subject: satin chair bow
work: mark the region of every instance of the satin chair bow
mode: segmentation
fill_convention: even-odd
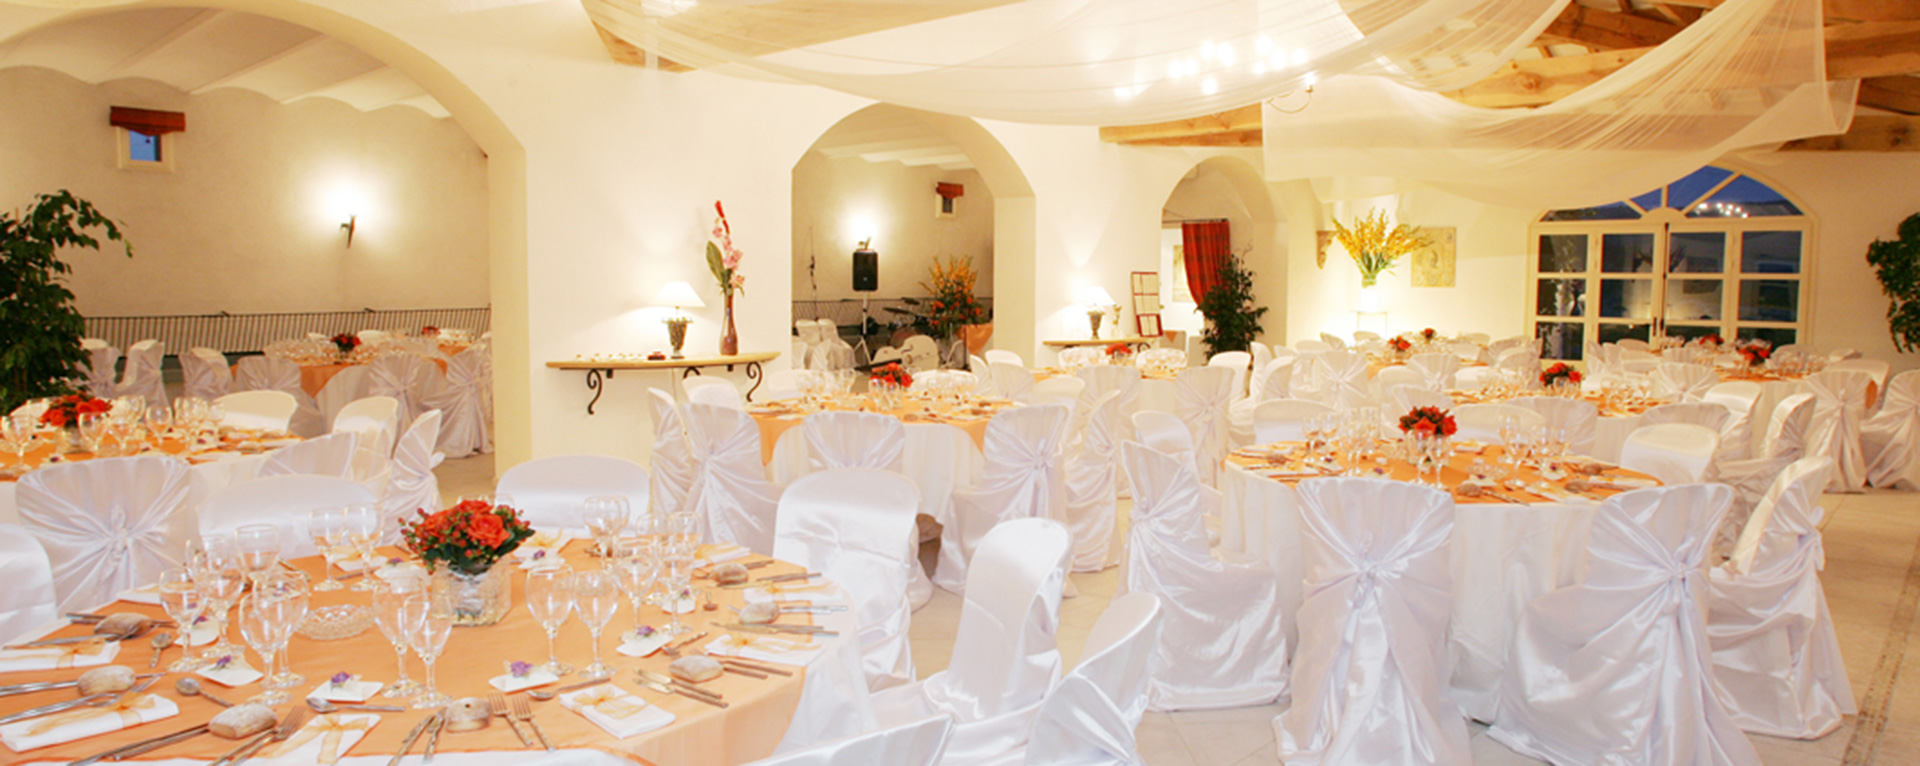
[[[584,709],[590,709],[619,721],[644,711],[644,705],[638,703],[634,698],[616,689],[599,687],[568,699],[572,704]]]
[[[317,738],[321,739],[320,752],[315,762],[322,764],[335,764],[341,755],[341,744],[347,732],[368,732],[377,721],[378,717],[364,717],[348,720],[336,715],[323,715],[315,718],[275,750],[272,757],[279,757],[293,752]]]
[[[58,713],[40,718],[26,731],[27,736],[41,736],[67,725],[79,723],[100,717],[112,715],[120,717],[121,729],[143,723],[141,712],[157,707],[157,701],[153,694],[143,694],[124,696],[114,704],[99,708],[87,707]]]

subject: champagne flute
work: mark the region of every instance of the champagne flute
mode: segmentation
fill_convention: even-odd
[[[346,519],[340,509],[316,509],[307,514],[307,532],[324,559],[322,579],[311,588],[315,591],[328,592],[343,589],[343,585],[331,577],[331,570],[341,554],[341,548],[346,539]]]
[[[627,524],[630,517],[630,507],[626,496],[602,495],[585,498],[582,515],[583,523],[595,541],[594,554],[600,556],[610,556],[612,541]]]
[[[281,599],[264,593],[256,592],[244,597],[240,604],[241,619],[240,626],[243,639],[260,655],[266,665],[264,670],[267,679],[271,679],[275,669],[275,639],[280,633],[280,625],[287,618],[281,608]],[[263,680],[261,693],[247,701],[272,707],[288,701],[290,695]]]
[[[614,573],[605,569],[578,572],[573,581],[574,599],[580,619],[588,627],[593,647],[593,662],[582,670],[582,678],[597,679],[612,677],[613,669],[602,661],[600,638],[602,632],[617,610],[620,600],[620,593]]]
[[[573,667],[558,660],[555,647],[555,641],[560,628],[565,622],[574,606],[571,571],[563,568],[558,570],[533,571],[528,573],[526,583],[526,594],[529,611],[545,631],[549,645],[549,660],[542,668],[558,676],[564,676],[573,672]]]
[[[304,573],[291,570],[280,570],[268,574],[261,583],[256,583],[256,592],[266,591],[277,599],[286,619],[276,637],[274,648],[279,658],[280,673],[269,675],[265,688],[291,688],[305,684],[306,678],[292,671],[288,647],[292,636],[304,622],[310,610],[308,579]]]
[[[381,519],[379,509],[371,504],[347,505],[342,511],[347,539],[365,569],[370,570],[374,567],[375,548],[379,540]],[[369,576],[361,578],[350,588],[354,591],[370,591],[374,589],[373,578],[369,570]]]
[[[453,623],[453,613],[444,593],[431,588],[427,592],[409,596],[403,608],[405,618],[413,627],[408,643],[425,664],[426,680],[423,689],[410,706],[415,709],[431,709],[445,706],[452,699],[437,689],[435,667],[436,661],[451,634]]]
[[[201,657],[209,659],[234,654],[237,649],[227,637],[228,613],[244,589],[245,576],[240,567],[231,539],[223,535],[207,535],[189,541],[187,552],[188,565],[206,603],[209,619],[215,621],[217,640]]]
[[[620,588],[628,597],[631,603],[634,622],[634,633],[629,634],[630,638],[637,637],[639,629],[643,625],[641,607],[652,588],[657,575],[656,561],[657,553],[656,540],[648,536],[641,535],[622,540],[618,545],[618,557],[613,566]]]
[[[393,646],[396,654],[398,670],[397,679],[382,689],[382,696],[394,699],[402,699],[418,695],[423,687],[408,677],[406,659],[410,641],[409,637],[417,627],[407,622],[410,616],[405,611],[406,600],[420,593],[417,579],[379,581],[373,595],[373,609],[376,626]]]
[[[680,622],[678,615],[685,611],[691,611],[693,602],[691,580],[694,559],[693,548],[684,539],[670,535],[666,541],[662,575],[666,592],[663,597],[663,607],[669,616],[669,624],[664,630],[669,636],[677,636],[692,629]]]
[[[238,527],[234,533],[234,545],[242,568],[247,574],[250,581],[257,587],[265,573],[274,568],[279,561],[281,544],[278,526],[273,524],[250,524]]]
[[[192,671],[204,666],[205,662],[190,655],[184,650],[191,645],[193,628],[206,606],[206,602],[195,583],[192,571],[184,568],[173,568],[162,573],[159,582],[159,592],[161,603],[168,616],[179,628],[181,637],[182,657],[167,668],[168,672],[181,673]]]

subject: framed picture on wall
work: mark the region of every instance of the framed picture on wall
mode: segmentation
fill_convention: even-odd
[[[1160,323],[1160,282],[1158,273],[1149,271],[1135,271],[1130,274],[1130,284],[1138,334],[1141,337],[1157,337],[1161,334]]]
[[[1160,317],[1156,314],[1153,315],[1136,315],[1136,320],[1139,337],[1159,337],[1162,333],[1160,325]]]

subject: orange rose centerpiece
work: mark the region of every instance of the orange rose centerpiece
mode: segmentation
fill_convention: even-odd
[[[40,417],[40,424],[56,428],[68,428],[78,426],[82,415],[91,414],[104,414],[110,412],[112,408],[111,403],[84,393],[80,393],[60,397],[52,402],[47,409]]]
[[[454,604],[456,624],[466,626],[489,625],[499,621],[510,608],[510,564],[499,563],[535,533],[514,508],[481,500],[465,500],[453,507],[429,514],[423,508],[417,520],[402,523],[402,535],[407,546],[437,578],[448,578]]]
[[[1540,373],[1539,379],[1543,386],[1553,388],[1563,385],[1571,386],[1581,383],[1583,378],[1580,372],[1563,362],[1557,362]]]
[[[1760,367],[1765,365],[1772,354],[1770,348],[1765,342],[1757,341],[1740,346],[1737,350],[1749,367]]]

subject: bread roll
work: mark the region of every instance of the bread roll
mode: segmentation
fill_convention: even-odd
[[[749,572],[744,565],[734,562],[729,562],[718,565],[714,570],[714,576],[717,583],[723,585],[739,584],[748,580]]]
[[[136,673],[128,666],[108,665],[89,670],[77,678],[77,689],[82,696],[106,692],[118,692],[130,689],[134,685]]]
[[[123,612],[109,615],[96,624],[93,630],[94,634],[116,636],[131,635],[138,631],[148,620],[146,616],[136,613]]]
[[[456,699],[446,707],[445,729],[449,731],[456,732],[472,731],[486,728],[491,717],[491,709],[486,700],[475,697]]]
[[[673,677],[689,683],[700,683],[719,677],[723,671],[721,664],[713,658],[703,655],[689,655],[674,660],[668,669]]]
[[[739,611],[739,621],[744,624],[767,624],[775,621],[780,613],[777,603],[770,601],[750,603],[744,608]]]
[[[224,710],[212,718],[208,725],[212,733],[223,738],[236,739],[248,737],[274,727],[278,722],[278,718],[272,709],[264,705],[248,703],[235,706]]]

